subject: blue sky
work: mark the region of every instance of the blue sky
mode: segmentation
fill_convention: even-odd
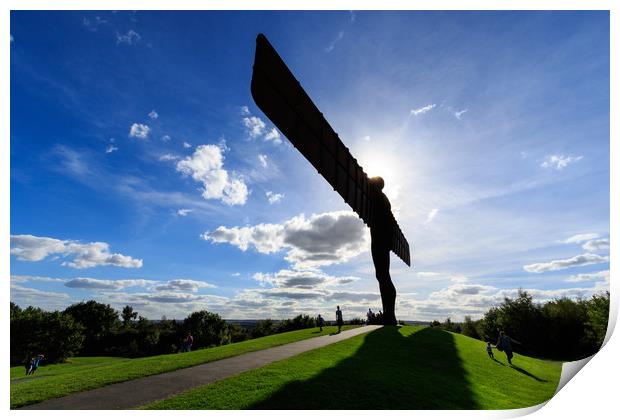
[[[476,317],[522,287],[540,301],[562,296],[585,297],[609,288],[609,14],[605,12],[132,12],[89,11],[85,12],[11,12],[11,299],[20,304],[56,309],[90,298],[121,308],[128,303],[148,318],[183,318],[193,310],[208,309],[229,318],[278,318],[322,312],[332,319],[335,306],[341,304],[347,317],[362,316],[368,308],[381,309],[369,248],[367,228],[253,103],[249,90],[256,34],[264,32],[368,174],[384,176],[387,195],[412,249],[412,270],[392,255],[392,277],[399,293],[396,312],[400,319],[420,319]]]

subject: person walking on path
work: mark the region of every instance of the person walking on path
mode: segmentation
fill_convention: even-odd
[[[342,311],[341,311],[339,306],[337,306],[336,315],[336,321],[338,328],[338,333],[342,332],[341,331],[341,329],[344,323],[343,320]]]
[[[317,324],[321,332],[323,331],[324,321],[323,316],[322,318],[321,314],[318,314],[317,320]]]
[[[504,351],[506,355],[508,363],[512,365],[511,361],[513,357],[512,347],[512,343],[515,343],[521,345],[521,343],[517,341],[506,335],[504,331],[501,331],[498,340],[496,347],[499,351]]]
[[[191,351],[191,350],[193,343],[193,338],[190,332],[188,332],[185,342],[185,351],[187,352]]]

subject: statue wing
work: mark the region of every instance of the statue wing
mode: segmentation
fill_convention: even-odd
[[[256,104],[274,124],[304,156],[343,198],[369,227],[373,222],[376,209],[372,198],[375,193],[367,175],[310,98],[264,35],[258,34],[251,86],[251,92]],[[410,266],[410,258],[409,245],[391,211],[386,216],[391,220],[393,228],[391,250]]]

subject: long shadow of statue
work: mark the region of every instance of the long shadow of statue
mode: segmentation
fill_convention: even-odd
[[[364,342],[354,355],[308,380],[289,382],[267,398],[249,407],[255,409],[475,409],[479,407],[473,395],[451,334],[441,330],[425,328],[407,336],[402,335],[398,327],[389,326],[372,332],[366,335]]]

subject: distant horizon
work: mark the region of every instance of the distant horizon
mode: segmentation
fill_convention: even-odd
[[[53,311],[90,298],[119,309],[128,304],[147,319],[180,318],[203,308],[227,319],[287,319],[299,314],[331,314],[339,304],[347,316],[365,319],[367,308],[382,308],[366,226],[254,104],[249,90],[256,35],[265,33],[366,173],[385,178],[385,192],[411,249],[412,269],[393,256],[390,271],[397,290],[396,319],[474,319],[523,288],[539,303],[561,297],[586,297],[609,290],[610,247],[610,12],[604,11],[11,11],[10,74],[10,249],[11,300],[23,307],[31,305]]]

